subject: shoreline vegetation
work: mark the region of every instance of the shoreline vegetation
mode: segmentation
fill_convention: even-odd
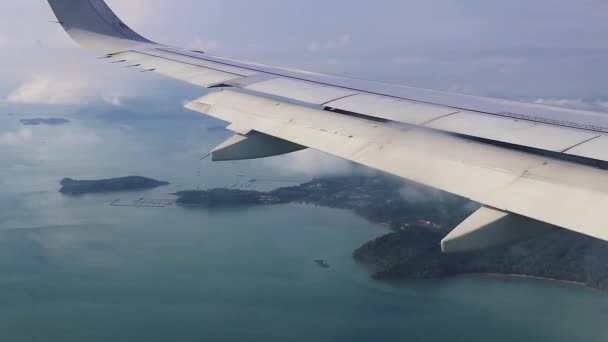
[[[281,188],[267,192],[247,190],[216,189],[178,192],[176,204],[211,208],[300,203],[351,210],[363,218],[386,227],[392,232],[367,243],[355,250],[352,255],[356,261],[371,268],[373,277],[379,279],[430,279],[472,274],[483,276],[527,277],[581,285],[601,291],[608,291],[608,243],[566,230],[561,230],[521,242],[480,251],[457,254],[442,254],[439,242],[463,220],[478,209],[479,205],[454,195],[431,189],[395,177],[381,174],[328,177],[320,178],[292,187]]]

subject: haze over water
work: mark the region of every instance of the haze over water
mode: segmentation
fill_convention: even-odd
[[[173,191],[248,183],[251,178],[259,179],[258,188],[272,188],[308,180],[306,175],[286,174],[268,162],[212,163],[198,160],[212,146],[218,144],[227,133],[204,129],[210,122],[194,118],[120,121],[80,118],[65,126],[23,128],[16,117],[0,113],[0,223],[0,336],[7,341],[380,341],[391,339],[419,341],[608,341],[608,296],[578,286],[524,279],[464,277],[437,281],[380,282],[369,278],[370,272],[353,261],[350,253],[364,242],[389,232],[383,227],[366,222],[348,211],[297,205],[219,210],[180,208],[120,208],[107,205],[115,198],[167,198]],[[57,192],[61,178],[91,179],[134,174],[171,181],[172,185],[145,192],[65,197]],[[332,268],[322,270],[312,260],[325,258]]]

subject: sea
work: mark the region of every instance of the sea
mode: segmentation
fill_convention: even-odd
[[[0,112],[0,324],[0,341],[265,341],[536,341],[608,341],[608,295],[581,286],[541,280],[468,276],[437,280],[381,281],[372,279],[370,270],[352,260],[352,251],[369,240],[388,233],[386,227],[371,223],[348,211],[303,205],[286,205],[226,209],[110,207],[111,201],[141,198],[170,199],[175,191],[218,187],[268,189],[296,184],[314,178],[315,158],[287,156],[272,160],[216,163],[201,158],[213,147],[229,136],[218,122],[193,116],[142,118],[67,115],[72,123],[56,126],[24,126],[17,120],[31,116],[6,109]],[[75,197],[61,195],[58,191],[61,178],[92,179],[125,176],[138,175],[170,181],[171,185],[148,191],[87,195]],[[294,171],[292,166],[306,163],[314,174]],[[325,259],[331,267],[322,269],[314,260]],[[319,163],[334,163],[322,155]],[[328,170],[327,165],[318,164],[318,169]]]

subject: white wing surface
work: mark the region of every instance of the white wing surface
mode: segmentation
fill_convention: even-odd
[[[266,157],[292,152],[309,147],[465,197],[483,204],[483,208],[466,221],[443,241],[444,250],[455,252],[485,247],[527,237],[560,227],[608,241],[608,171],[608,118],[606,114],[497,99],[455,94],[309,72],[230,59],[154,43],[133,31],[110,10],[103,0],[48,0],[60,23],[75,41],[98,52],[109,62],[148,72],[154,72],[213,90],[206,95],[188,104],[188,108],[227,121],[235,136],[212,151],[214,160],[233,160]]]

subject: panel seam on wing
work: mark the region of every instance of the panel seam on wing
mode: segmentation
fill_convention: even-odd
[[[598,135],[591,138],[581,142],[566,149],[560,152],[564,153],[568,153],[567,152],[580,146],[591,141],[599,138],[603,136],[602,135]]]

